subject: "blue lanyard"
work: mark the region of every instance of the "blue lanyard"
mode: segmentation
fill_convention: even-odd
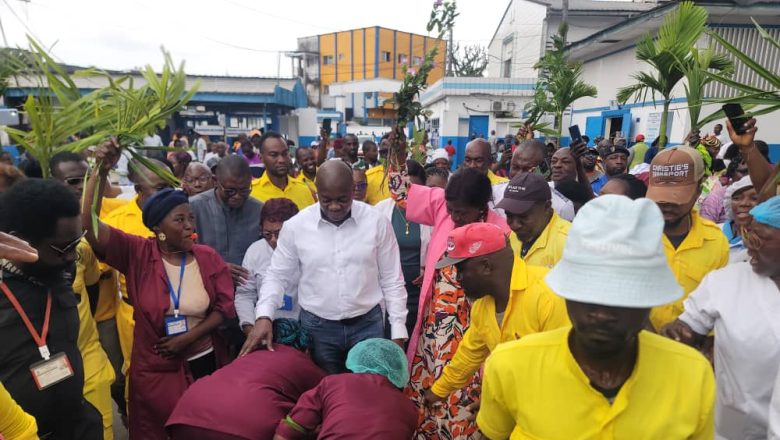
[[[179,312],[179,307],[182,284],[183,284],[183,276],[185,271],[186,257],[186,253],[183,253],[180,266],[180,276],[178,288],[178,292],[174,292],[170,279],[166,270],[166,279],[169,291],[170,296],[174,306],[174,316],[178,318]]]

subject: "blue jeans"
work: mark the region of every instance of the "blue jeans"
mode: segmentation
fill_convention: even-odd
[[[384,323],[381,309],[379,304],[364,315],[339,321],[328,320],[317,316],[301,308],[300,319],[302,327],[308,331],[312,338],[312,358],[316,364],[330,374],[342,373],[346,371],[345,363],[348,351],[359,342],[367,339],[384,337]]]

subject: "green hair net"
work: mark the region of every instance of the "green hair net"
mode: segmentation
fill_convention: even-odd
[[[299,350],[304,351],[309,348],[311,339],[309,334],[301,325],[298,321],[285,318],[281,318],[273,321],[273,342],[276,343],[290,346]]]
[[[365,340],[357,344],[349,351],[346,362],[346,367],[354,373],[372,373],[382,375],[388,378],[396,387],[401,388],[405,387],[409,380],[406,355],[402,349],[395,343],[388,339],[376,338]]]

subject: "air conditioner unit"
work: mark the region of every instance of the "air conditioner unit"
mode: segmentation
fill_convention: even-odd
[[[496,112],[501,112],[508,111],[508,103],[504,101],[493,101],[491,107],[491,111]]]

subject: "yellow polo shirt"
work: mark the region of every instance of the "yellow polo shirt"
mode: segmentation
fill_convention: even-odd
[[[518,339],[533,333],[546,331],[570,325],[564,300],[552,292],[543,281],[548,269],[540,267],[528,266],[519,258],[515,258],[510,287],[510,296],[501,324],[498,323],[494,297],[486,296],[475,301],[472,306],[470,314],[471,322],[452,360],[444,369],[440,377],[433,385],[431,389],[436,395],[444,397],[466,385],[469,380],[499,343]]]
[[[706,274],[727,265],[729,256],[729,244],[720,227],[714,223],[701,217],[698,212],[692,211],[692,227],[687,236],[676,250],[665,235],[662,240],[669,265],[677,280],[684,290],[684,296],[676,302],[662,306],[653,308],[650,315],[651,323],[658,332],[665,325],[672,322],[684,311],[683,302],[687,297],[699,284]]]
[[[487,175],[490,181],[491,185],[496,185],[496,184],[508,182],[509,180],[508,178],[499,176],[495,174],[492,170],[488,170]]]
[[[313,194],[317,194],[317,190],[316,185],[314,180],[310,179],[302,172],[300,172],[296,179],[306,184],[312,192]]]
[[[390,193],[387,179],[385,176],[385,165],[379,165],[366,171],[367,188],[366,195],[366,203],[374,205],[385,199],[390,198]]]
[[[36,419],[34,417],[26,413],[13,399],[4,386],[0,382],[0,438],[7,440],[38,440]]]
[[[600,440],[670,440],[674,439],[709,440],[714,439],[714,414],[715,384],[712,368],[704,357],[692,348],[647,331],[639,332],[637,361],[633,371],[612,402],[591,386],[590,381],[572,355],[567,341],[572,327],[566,327],[499,345],[487,360],[483,379],[481,405],[477,418],[478,427],[489,439]]]
[[[79,316],[79,332],[77,340],[77,344],[82,356],[84,369],[84,398],[94,406],[101,414],[103,420],[104,438],[109,440],[113,438],[113,426],[112,404],[110,388],[115,379],[114,371],[100,343],[96,323],[91,313],[89,297],[86,287],[97,284],[100,279],[100,271],[97,258],[85,238],[77,245],[78,260],[76,266],[76,273],[73,284],[73,290],[80,298],[77,308]]]
[[[126,372],[129,365],[132,347],[134,322],[133,317],[133,307],[126,301],[128,297],[126,289],[125,279],[122,274],[117,273],[119,280],[120,291],[121,295],[125,300],[119,301],[116,314],[117,326],[124,361],[123,372]],[[146,237],[152,237],[155,235],[143,224],[142,217],[142,211],[138,205],[136,196],[132,201],[113,211],[103,220],[105,224],[109,225],[126,233]]]
[[[118,298],[118,281],[114,270],[106,270],[101,274],[101,278],[99,284],[99,295],[94,318],[96,322],[102,322],[114,318],[116,314]],[[105,219],[112,211],[125,205],[131,201],[129,199],[107,198],[103,198],[101,206],[100,218]]]
[[[567,238],[571,223],[561,218],[557,213],[553,212],[552,218],[540,235],[530,248],[524,259],[525,262],[530,265],[552,268],[561,259],[565,243]],[[515,255],[519,257],[522,249],[522,242],[517,238],[516,234],[510,233],[510,242]]]
[[[299,210],[315,203],[314,198],[311,191],[307,185],[298,179],[288,177],[288,181],[285,188],[281,189],[273,184],[270,180],[266,171],[259,179],[255,179],[252,183],[252,187],[251,196],[263,202],[273,198],[285,198],[290,200],[295,203]]]

